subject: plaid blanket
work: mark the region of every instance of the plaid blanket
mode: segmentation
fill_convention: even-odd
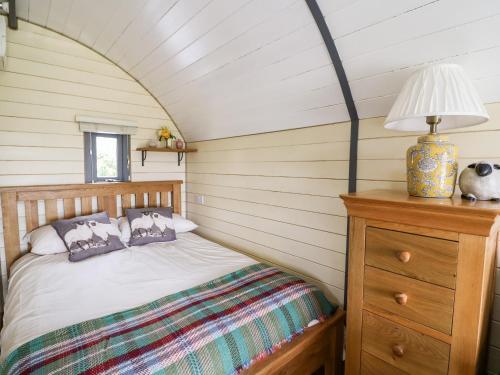
[[[154,373],[179,374],[235,374],[248,367],[255,361],[266,357],[303,330],[313,319],[322,320],[334,313],[335,309],[318,289],[298,278],[263,264],[255,264],[204,284],[160,299],[136,308],[80,323],[48,333],[24,344],[9,354],[2,366],[2,373],[9,374],[147,374]]]

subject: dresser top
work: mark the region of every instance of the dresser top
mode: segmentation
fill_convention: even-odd
[[[463,199],[459,196],[447,199],[411,197],[405,191],[381,190],[372,190],[370,191],[353,193],[340,195],[348,210],[349,215],[365,217],[375,219],[379,218],[383,220],[399,221],[409,224],[418,225],[474,234],[487,235],[500,214],[500,202],[488,201],[481,201],[471,202]]]

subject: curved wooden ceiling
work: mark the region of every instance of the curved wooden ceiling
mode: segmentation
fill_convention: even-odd
[[[305,2],[299,0],[17,0],[17,13],[20,18],[52,29],[79,41],[109,58],[142,83],[168,111],[188,141],[202,140],[304,127],[350,120],[336,75],[318,30]],[[485,102],[500,101],[500,37],[500,2],[496,0],[340,0],[318,0],[342,59],[360,118],[386,115],[399,89],[410,73],[430,62],[456,62],[462,64],[475,81]]]

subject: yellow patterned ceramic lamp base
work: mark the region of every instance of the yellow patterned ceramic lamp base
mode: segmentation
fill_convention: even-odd
[[[435,198],[448,198],[453,195],[456,183],[458,165],[457,160],[457,147],[449,142],[447,136],[432,134],[418,137],[418,144],[409,148],[407,152],[407,171],[408,193],[413,196]]]

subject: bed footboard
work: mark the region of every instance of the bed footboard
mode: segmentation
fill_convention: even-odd
[[[241,373],[245,375],[303,375],[312,374],[323,367],[325,375],[341,375],[341,370],[344,335],[345,312],[339,308],[336,313],[326,321],[319,325],[307,329],[305,333],[295,339],[291,342],[286,344],[279,350],[264,360],[257,362],[248,369]]]

